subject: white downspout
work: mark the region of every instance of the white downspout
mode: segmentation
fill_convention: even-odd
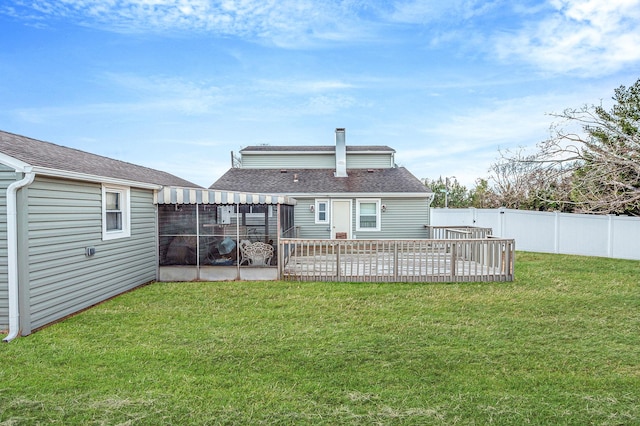
[[[9,185],[7,189],[7,195],[6,199],[7,209],[7,240],[8,282],[9,324],[9,333],[2,341],[8,342],[16,338],[20,334],[19,313],[19,292],[18,269],[17,207],[17,192],[18,190],[31,184],[35,178],[35,174],[30,167],[24,167],[25,174],[24,178]]]

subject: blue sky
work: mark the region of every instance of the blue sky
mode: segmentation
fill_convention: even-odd
[[[553,118],[547,114],[592,103],[609,103],[615,87],[632,85],[640,76],[640,0],[551,0],[547,1],[401,0],[3,0],[0,4],[0,129],[166,171],[207,187],[230,167],[230,153],[249,145],[333,145],[335,127],[346,127],[347,145],[389,145],[397,151],[396,161],[419,178],[455,177],[470,188],[497,158],[499,149],[531,147],[548,137]]]

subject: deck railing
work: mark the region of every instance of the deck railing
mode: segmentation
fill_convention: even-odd
[[[282,280],[315,281],[347,281],[418,282],[501,281],[512,281],[514,277],[515,243],[512,239],[489,238],[481,239],[458,239],[396,240],[337,240],[315,239],[281,239],[279,244],[280,276]]]
[[[492,228],[486,228],[466,226],[429,226],[425,226],[428,233],[428,238],[435,239],[465,239],[469,238],[473,239],[482,238],[488,238],[492,236]]]

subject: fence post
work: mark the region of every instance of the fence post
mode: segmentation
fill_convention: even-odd
[[[560,212],[556,211],[554,213],[554,251],[552,251],[556,254],[560,254],[560,226],[559,222],[560,216]]]
[[[614,244],[613,225],[613,215],[607,215],[608,217],[607,238],[607,256],[611,258],[613,257],[614,247],[613,242]]]

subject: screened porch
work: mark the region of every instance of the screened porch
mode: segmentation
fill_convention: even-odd
[[[166,187],[157,192],[154,201],[158,206],[158,258],[160,281],[167,281],[258,279],[275,279],[277,275],[278,240],[283,236],[294,237],[294,200],[289,197],[247,193]]]

